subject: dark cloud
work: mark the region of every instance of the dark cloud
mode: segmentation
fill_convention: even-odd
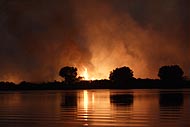
[[[1,52],[0,57],[2,62],[0,64],[1,69],[0,76],[2,80],[6,80],[15,79],[15,76],[11,76],[14,74],[18,80],[41,81],[52,80],[56,78],[58,70],[61,66],[68,65],[73,65],[76,63],[86,64],[85,58],[89,59],[90,55],[89,51],[76,40],[77,33],[77,29],[75,27],[75,22],[70,1],[48,1],[44,0],[36,1],[23,1],[16,0],[12,1],[6,1],[2,2],[3,6],[2,11],[5,15],[1,17],[1,28],[0,32],[1,40]]]

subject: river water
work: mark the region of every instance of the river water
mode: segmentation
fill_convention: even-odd
[[[44,127],[42,126],[51,127],[84,127],[82,126],[96,127],[100,126],[104,127],[108,126],[115,127],[123,126],[124,127],[190,127],[190,89],[174,90],[144,90],[82,90],[60,91],[18,91],[0,92],[0,127]]]

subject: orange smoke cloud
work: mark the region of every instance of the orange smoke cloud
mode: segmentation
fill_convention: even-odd
[[[79,25],[82,26],[81,31],[82,36],[84,36],[92,54],[91,62],[95,69],[91,69],[90,74],[97,78],[108,78],[110,71],[114,68],[122,66],[129,66],[134,72],[135,77],[140,78],[157,78],[157,72],[160,66],[167,64],[179,64],[187,67],[189,64],[189,62],[184,62],[188,59],[186,57],[182,58],[185,52],[180,44],[181,40],[175,37],[168,36],[160,32],[152,29],[151,25],[147,27],[143,27],[136,21],[127,13],[122,13],[120,14],[116,13],[111,4],[100,2],[86,2],[85,6],[84,4],[77,3],[75,8],[77,13]]]
[[[170,64],[180,64],[187,75],[189,73],[190,61],[189,56],[187,59],[187,54],[189,54],[189,29],[183,30],[186,26],[185,22],[180,21],[181,12],[177,14],[178,10],[175,8],[178,4],[177,0],[165,3],[170,9],[162,7],[162,2],[155,3],[151,0],[144,2],[140,1],[142,8],[138,8],[139,0],[130,1],[122,0],[85,0],[82,2],[78,0],[56,0],[52,2],[44,2],[43,0],[35,1],[28,1],[22,2],[15,0],[12,2],[5,2],[1,12],[3,12],[0,19],[0,37],[1,41],[0,54],[1,63],[0,61],[0,80],[18,82],[23,80],[36,82],[60,80],[58,73],[60,68],[64,66],[74,66],[78,68],[78,74],[83,76],[86,67],[89,79],[104,79],[109,77],[109,74],[114,68],[122,66],[129,66],[134,72],[135,78],[157,78],[157,73],[160,66]],[[189,4],[182,4],[180,7],[187,6]],[[167,18],[170,14],[174,19]],[[167,19],[166,23],[163,19],[163,16]]]

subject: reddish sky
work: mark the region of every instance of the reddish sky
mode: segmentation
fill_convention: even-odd
[[[190,76],[190,58],[188,54],[190,54],[190,4],[189,0],[166,0],[168,1],[159,0],[155,1],[151,0],[76,0],[34,0],[30,1],[10,0],[1,0],[0,3],[0,65],[0,80],[9,81],[19,81],[23,80],[32,81],[52,81],[58,78],[58,72],[61,67],[68,65],[77,67],[80,75],[87,67],[90,77],[99,78],[107,78],[110,71],[116,67],[124,66],[129,66],[134,72],[134,76],[138,78],[157,78],[157,73],[160,66],[174,64],[179,64],[185,72],[185,75]]]

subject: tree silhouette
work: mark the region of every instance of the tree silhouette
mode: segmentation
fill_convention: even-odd
[[[64,78],[66,83],[68,84],[72,83],[76,80],[77,72],[77,68],[73,67],[66,66],[66,67],[61,68],[59,73],[59,77],[60,76]]]
[[[115,83],[124,83],[129,80],[134,79],[133,75],[133,71],[128,67],[124,66],[124,67],[117,68],[114,70],[110,72],[110,74],[109,79]]]
[[[183,75],[184,73],[182,69],[181,70],[180,66],[176,65],[173,65],[169,66],[163,66],[159,69],[158,76],[159,76],[161,80],[182,80],[183,79]]]

